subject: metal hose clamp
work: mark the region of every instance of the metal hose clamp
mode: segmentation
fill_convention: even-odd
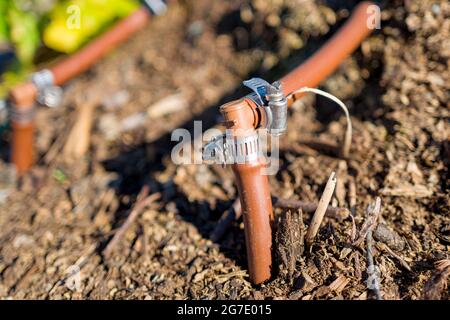
[[[253,134],[241,137],[233,137],[232,151],[235,162],[234,163],[242,164],[243,163],[250,163],[258,160],[260,152],[260,147],[258,134],[256,132]]]
[[[268,101],[268,105],[271,111],[272,115],[272,121],[271,125],[269,129],[269,133],[275,136],[278,136],[284,133],[287,129],[287,112],[288,102],[286,97],[283,92],[282,88],[281,83],[277,81],[272,84],[268,89],[267,97]]]
[[[48,69],[44,69],[39,71],[32,74],[31,76],[31,80],[37,88],[39,90],[41,90],[47,87],[55,85],[54,84],[54,77],[53,73],[49,70]]]
[[[252,78],[252,79],[244,81],[243,84],[253,90],[253,93],[247,96],[251,99],[260,107],[265,111],[266,121],[264,125],[271,135],[278,136],[285,132],[287,128],[287,109],[288,101],[282,89],[281,83],[277,81],[272,84],[270,84],[266,81],[260,78]]]
[[[35,117],[35,112],[36,110],[34,106],[24,109],[26,108],[17,108],[13,106],[12,106],[9,111],[10,111],[10,120],[13,122],[24,125],[33,122],[33,121]]]
[[[165,1],[161,0],[143,0],[142,2],[151,13],[158,16],[165,14],[165,13],[167,10],[167,5]]]
[[[54,85],[54,76],[51,71],[47,69],[43,69],[43,70],[33,73],[31,77],[31,80],[36,87],[38,92],[37,97],[37,101],[41,104],[52,108],[58,106],[62,99],[62,89],[59,87]]]
[[[233,136],[230,134],[225,133],[211,139],[205,146],[203,150],[203,160],[210,163],[214,163],[223,165],[230,164],[239,164],[250,163],[256,161],[260,154],[260,146],[258,134],[255,132],[252,134],[240,137]]]

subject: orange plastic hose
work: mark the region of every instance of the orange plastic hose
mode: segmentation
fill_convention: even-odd
[[[336,34],[312,56],[303,63],[280,80],[283,86],[283,92],[287,95],[298,89],[305,87],[314,87],[333,73],[346,57],[350,55],[373,30],[369,26],[370,17],[371,11],[369,7],[375,5],[371,2],[366,1],[359,4],[354,10],[351,16]]]

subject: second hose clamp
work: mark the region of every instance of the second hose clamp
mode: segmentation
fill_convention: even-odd
[[[59,105],[62,99],[62,89],[58,86],[54,86],[54,76],[52,72],[48,69],[44,69],[39,71],[32,74],[31,80],[36,87],[38,92],[36,100],[41,104],[51,108],[56,107]]]

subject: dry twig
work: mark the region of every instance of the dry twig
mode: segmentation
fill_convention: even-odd
[[[402,266],[407,270],[411,272],[412,270],[410,266],[408,264],[402,257],[397,254],[387,245],[383,243],[378,243],[377,246],[381,249],[385,251],[399,261]]]
[[[369,205],[366,211],[366,219],[360,230],[357,238],[353,243],[354,246],[358,246],[363,242],[366,237],[368,232],[372,232],[376,226],[381,210],[381,200],[378,196],[375,203],[376,204],[373,204]]]
[[[374,264],[373,253],[373,243],[372,232],[377,222],[377,219],[381,210],[381,200],[378,196],[375,203],[371,204],[367,207],[366,214],[366,222],[370,221],[370,225],[367,225],[365,234],[367,247],[367,272],[368,276],[367,283],[367,287],[374,292],[377,300],[382,300],[380,289],[379,270]],[[363,232],[364,225],[360,232],[360,236],[362,230]]]
[[[328,287],[331,291],[335,291],[338,294],[343,291],[343,290],[347,285],[350,281],[351,280],[343,275],[341,275],[337,277]]]
[[[123,237],[126,232],[133,223],[137,218],[142,211],[150,204],[160,197],[160,193],[156,193],[148,196],[150,189],[146,184],[141,190],[138,196],[137,202],[136,202],[126,220],[122,225],[115,233],[113,237],[105,248],[102,253],[105,258],[109,258],[114,249]]]
[[[310,246],[316,236],[332,196],[335,189],[336,183],[335,172],[332,172],[328,180],[324,191],[318,205],[313,217],[310,225],[307,232],[305,240],[307,245]]]
[[[63,149],[63,152],[66,158],[71,160],[74,159],[78,159],[85,155],[89,147],[90,141],[90,136],[93,118],[93,114],[94,108],[98,103],[94,100],[82,103],[79,106],[77,118],[75,123],[70,132]]]
[[[147,112],[148,117],[152,119],[159,118],[172,113],[178,112],[182,110],[187,108],[188,104],[188,101],[184,94],[180,93],[176,93],[165,97],[148,107]]]

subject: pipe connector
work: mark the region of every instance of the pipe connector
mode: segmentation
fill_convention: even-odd
[[[278,136],[286,132],[287,128],[287,115],[288,101],[286,97],[283,92],[281,82],[276,81],[268,88],[267,97],[268,101],[268,105],[271,111],[272,115],[272,121],[271,125],[269,129],[269,133],[274,136]]]

